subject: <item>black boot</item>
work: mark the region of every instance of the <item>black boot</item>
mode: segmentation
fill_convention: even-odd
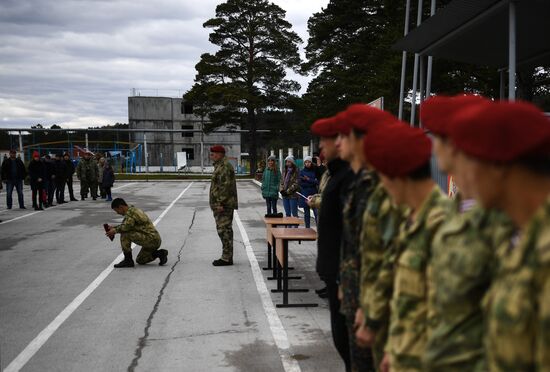
[[[81,195],[81,201],[84,201],[85,199],[84,195]]]
[[[168,251],[164,249],[160,249],[153,253],[155,258],[159,258],[159,265],[162,266],[166,264],[167,262]]]
[[[134,267],[134,262],[132,256],[132,252],[124,252],[124,259],[120,262],[119,263],[114,265],[115,268],[121,268],[130,267]]]

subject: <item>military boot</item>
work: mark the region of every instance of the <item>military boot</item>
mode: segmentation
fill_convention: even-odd
[[[162,266],[166,264],[167,262],[168,251],[164,249],[160,249],[155,252],[156,253],[156,257],[159,258],[159,265]]]
[[[130,267],[134,267],[134,262],[132,257],[132,253],[131,251],[129,252],[124,252],[124,259],[120,262],[119,263],[114,265],[115,268],[121,268]]]

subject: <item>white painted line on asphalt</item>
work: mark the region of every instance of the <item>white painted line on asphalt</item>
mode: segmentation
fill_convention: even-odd
[[[37,211],[20,216],[15,218],[0,222],[0,226],[2,224],[4,224],[34,215],[38,213],[44,212],[50,209],[51,209],[55,208],[59,206],[59,204],[48,208],[43,211]],[[118,190],[124,188],[133,184],[134,183],[130,183],[111,189],[114,190]]]
[[[123,255],[122,252],[93,282],[70,303],[53,321],[30,342],[27,346],[4,370],[4,372],[15,372],[20,370],[38,351],[56,331],[70,316],[93,292],[107,277],[113,270],[113,265],[122,259]],[[192,181],[171,203],[154,222],[155,227],[174,205],[194,183]],[[133,249],[136,244],[132,244]]]
[[[302,372],[297,360],[292,357],[290,347],[290,343],[286,332],[278,315],[266,285],[263,278],[262,272],[252,248],[247,234],[236,210],[235,213],[235,219],[241,235],[251,267],[257,290],[260,296],[262,303],[270,328],[272,334],[279,352],[285,372]]]

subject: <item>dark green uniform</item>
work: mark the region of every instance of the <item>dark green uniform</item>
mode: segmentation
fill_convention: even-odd
[[[97,186],[98,182],[99,168],[97,163],[93,158],[88,159],[82,158],[79,162],[76,169],[77,178],[80,180],[81,186],[80,193],[83,198],[87,196],[89,190],[93,198],[97,198]]]
[[[131,253],[131,242],[142,247],[136,259],[137,264],[145,264],[156,259],[153,254],[161,245],[161,238],[153,223],[143,211],[133,206],[129,206],[121,225],[115,226],[114,228],[116,232],[121,234],[120,240],[123,252],[127,253]]]
[[[504,245],[497,252],[497,270],[488,293],[484,301],[487,320],[486,342],[489,371],[550,371],[550,198],[548,198],[519,236],[515,235],[510,244]]]
[[[348,333],[350,345],[351,365],[353,371],[373,371],[373,363],[371,350],[367,348],[359,348],[356,342],[354,327],[355,314],[359,306],[359,279],[361,260],[359,243],[361,234],[363,215],[369,198],[378,181],[376,173],[362,169],[349,186],[348,192],[343,211],[343,227],[339,278],[343,296],[341,303],[340,312],[345,315],[348,328]]]
[[[410,218],[401,225],[397,244],[398,254],[395,265],[393,295],[392,293],[389,335],[385,351],[389,353],[391,370],[396,372],[405,371],[422,371],[422,359],[425,351],[427,338],[428,282],[431,248],[433,238],[438,229],[445,218],[448,200],[438,187],[434,186],[433,190],[420,208],[414,221]]]
[[[428,315],[430,329],[424,363],[426,371],[487,371],[483,342],[484,325],[481,302],[490,284],[495,258],[495,248],[507,241],[509,224],[501,213],[488,211],[476,206],[461,213],[459,209],[461,200],[457,198],[445,222],[436,234],[432,247],[432,275]]]
[[[221,258],[226,261],[232,261],[233,255],[233,232],[232,225],[234,210],[238,208],[238,204],[236,182],[234,170],[231,164],[230,164],[225,157],[214,163],[214,171],[212,175],[209,199],[209,203],[213,213],[216,224],[217,232],[221,240],[223,249]],[[217,207],[223,207],[223,211],[219,211]]]
[[[395,243],[400,225],[403,220],[404,212],[393,204],[382,183],[378,184],[369,199],[363,217],[363,226],[360,241],[361,258],[360,281],[360,304],[365,317],[365,325],[377,334],[372,349],[375,366],[379,366],[384,355],[384,348],[386,343],[389,320],[389,306],[393,285],[393,261],[395,257]]]

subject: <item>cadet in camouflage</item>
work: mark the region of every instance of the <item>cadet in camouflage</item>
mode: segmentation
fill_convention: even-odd
[[[81,185],[80,191],[81,195],[81,200],[86,200],[84,199],[87,197],[89,190],[94,201],[97,197],[97,184],[98,180],[99,170],[97,163],[91,156],[92,153],[86,152],[80,160],[77,166],[76,171],[77,177],[80,181]]]
[[[124,260],[114,266],[115,268],[130,267],[134,267],[131,245],[133,243],[142,247],[136,259],[137,263],[143,265],[153,261],[159,257],[160,262],[159,265],[164,265],[167,261],[168,250],[163,249],[159,249],[161,245],[161,238],[153,223],[145,213],[132,205],[128,206],[124,200],[120,198],[115,198],[111,205],[112,209],[118,214],[124,216],[122,223],[116,226],[109,226],[106,236],[112,237],[119,232],[120,236],[121,247],[124,254]]]
[[[233,167],[228,161],[225,156],[225,148],[219,145],[211,147],[210,152],[214,167],[214,171],[212,175],[209,199],[210,208],[212,209],[218,234],[222,243],[222,257],[212,262],[214,266],[227,266],[233,264],[233,231],[232,226],[234,210],[238,208],[237,192],[235,175]]]
[[[360,241],[361,260],[360,281],[360,308],[362,312],[361,317],[365,321],[356,332],[356,338],[360,344],[371,347],[375,366],[379,366],[383,358],[389,322],[389,306],[393,285],[393,265],[395,257],[394,247],[400,224],[403,220],[404,212],[392,204],[389,196],[381,183],[378,183],[369,200],[363,216],[363,224]]]
[[[467,155],[476,196],[482,207],[498,209],[507,214],[517,230],[510,242],[497,250],[496,272],[493,276],[490,288],[483,302],[486,319],[485,341],[489,371],[550,371],[550,179],[548,168],[550,133],[549,119],[536,107],[528,103],[499,101],[475,110],[467,110],[455,118],[457,124],[451,126],[451,138],[459,150]]]

